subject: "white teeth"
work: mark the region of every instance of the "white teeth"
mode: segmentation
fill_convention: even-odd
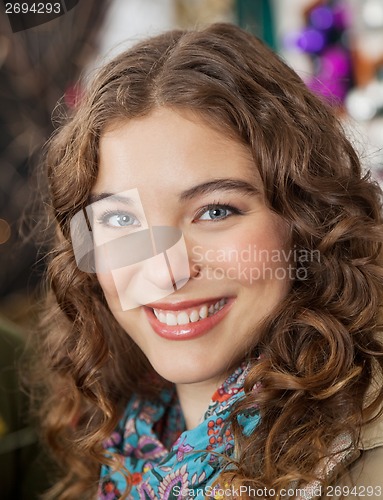
[[[178,325],[182,325],[190,323],[189,322],[189,317],[187,313],[186,312],[182,312],[177,315],[177,321]]]
[[[177,325],[177,319],[175,315],[171,313],[167,313],[166,318],[166,324],[170,326],[174,326]]]
[[[193,310],[188,314],[185,310],[175,314],[169,312],[167,313],[154,309],[153,310],[156,317],[161,323],[166,324],[170,326],[183,325],[187,324],[190,322],[197,322],[201,319],[204,319],[208,317],[213,315],[224,307],[226,303],[226,299],[223,298],[208,307],[207,305],[203,305],[199,310]]]
[[[199,315],[198,311],[194,310],[190,313],[190,321],[193,322],[197,322],[199,319]]]
[[[201,319],[207,318],[208,314],[208,308],[205,304],[204,307],[203,305],[199,311],[199,315]]]

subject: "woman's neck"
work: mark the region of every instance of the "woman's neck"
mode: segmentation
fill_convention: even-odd
[[[217,388],[221,385],[225,378],[217,378],[195,383],[185,384],[176,384],[177,392],[180,404],[184,417],[187,429],[192,429],[199,425],[200,422],[208,407],[212,397]]]

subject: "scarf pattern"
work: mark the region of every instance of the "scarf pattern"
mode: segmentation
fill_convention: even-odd
[[[181,410],[175,396],[175,390],[162,390],[158,401],[143,400],[136,396],[131,399],[117,429],[104,445],[107,454],[116,454],[129,474],[129,500],[170,500],[180,498],[203,499],[210,490],[212,498],[217,498],[211,485],[217,479],[222,468],[222,460],[219,455],[232,456],[234,448],[232,431],[228,419],[234,403],[244,396],[243,383],[250,369],[249,364],[243,363],[215,392],[201,423],[193,429],[186,430]],[[126,477],[119,471],[114,471],[108,466],[104,465],[101,470],[98,500],[118,500],[127,487]],[[259,411],[255,408],[239,416],[238,420],[245,434],[250,434],[259,422]]]

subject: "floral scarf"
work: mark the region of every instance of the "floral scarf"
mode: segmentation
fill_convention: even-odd
[[[228,420],[233,404],[244,396],[243,384],[249,369],[249,364],[243,363],[215,392],[201,423],[193,429],[185,431],[185,424],[174,390],[162,390],[159,396],[159,401],[146,401],[134,396],[130,401],[117,429],[105,445],[107,452],[117,453],[121,458],[122,463],[130,474],[130,492],[128,498],[132,500],[167,500],[181,498],[205,499],[205,494],[217,499],[212,484],[217,478],[222,468],[222,459],[218,454],[233,455],[233,435]],[[118,500],[126,488],[127,484],[124,474],[112,470],[107,466],[102,466],[98,500]],[[244,432],[248,436],[259,422],[259,415],[256,408],[237,418]]]

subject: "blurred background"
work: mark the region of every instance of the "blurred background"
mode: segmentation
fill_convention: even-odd
[[[175,27],[191,28],[219,21],[235,23],[258,36],[282,56],[300,75],[311,89],[335,107],[360,155],[366,168],[370,169],[378,182],[383,182],[383,0],[72,0],[59,2],[65,13],[50,20],[6,15],[4,2],[0,4],[0,321],[0,477],[2,499],[33,499],[36,491],[43,489],[44,479],[38,484],[38,472],[30,464],[35,451],[36,440],[24,417],[25,401],[19,401],[17,365],[24,341],[33,328],[41,293],[41,286],[44,269],[44,248],[40,242],[43,230],[38,213],[34,208],[40,193],[34,181],[36,171],[41,161],[41,149],[53,130],[56,115],[63,106],[69,109],[75,106],[82,90],[78,82],[79,76],[89,76],[110,57],[142,38]],[[25,471],[20,482],[21,470]]]
[[[376,178],[383,181],[383,0],[136,0],[75,0],[67,13],[43,24],[14,32],[2,5],[0,16],[0,289],[0,313],[21,325],[28,326],[33,315],[33,307],[38,299],[38,287],[44,268],[43,251],[34,239],[24,240],[39,223],[30,202],[36,191],[32,179],[40,158],[41,148],[53,129],[52,122],[58,100],[70,109],[82,91],[76,83],[80,75],[90,74],[107,59],[145,36],[175,27],[192,27],[218,21],[234,22],[257,35],[278,52],[301,76],[313,90],[331,102],[338,110],[367,167],[372,169]],[[25,236],[20,238],[20,226]]]

